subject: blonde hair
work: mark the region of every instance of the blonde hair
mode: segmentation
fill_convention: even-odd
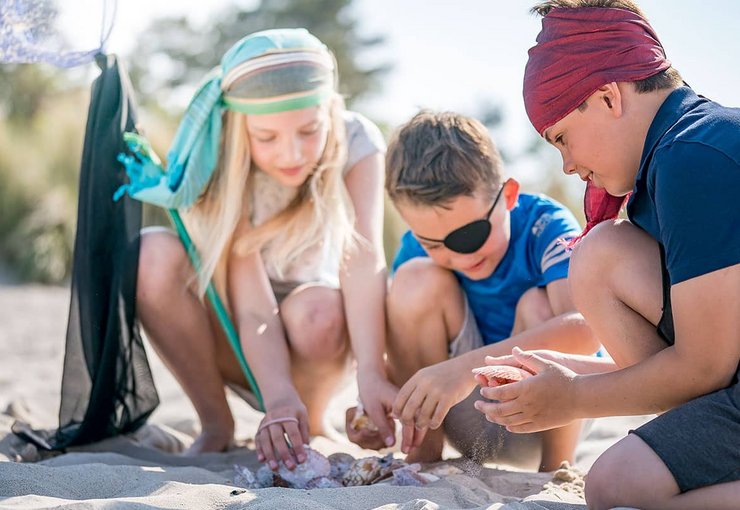
[[[201,261],[197,274],[199,294],[203,295],[212,276],[222,298],[227,299],[226,287],[227,265],[230,254],[244,255],[260,250],[267,244],[279,237],[281,242],[275,243],[270,263],[279,270],[296,261],[306,250],[324,241],[326,229],[330,232],[331,249],[339,260],[354,240],[354,210],[344,183],[343,172],[346,160],[346,131],[342,115],[344,105],[340,94],[335,94],[328,102],[330,125],[324,150],[315,170],[299,188],[295,197],[286,208],[261,225],[236,232],[240,220],[244,217],[249,220],[252,208],[251,199],[251,161],[246,124],[246,115],[230,111],[224,114],[224,129],[222,134],[219,163],[204,193],[184,217],[197,247]]]

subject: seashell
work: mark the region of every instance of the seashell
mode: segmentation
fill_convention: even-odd
[[[354,417],[350,424],[350,429],[357,431],[362,430],[366,430],[370,432],[377,432],[379,429],[365,413],[358,408]]]
[[[437,476],[442,477],[451,475],[464,474],[463,470],[451,464],[443,463],[443,464],[435,466],[429,469],[425,470],[425,473],[431,474]]]
[[[255,474],[256,481],[260,488],[274,487],[274,472],[264,463],[257,471]]]
[[[416,469],[413,468],[414,465],[410,465],[395,470],[392,472],[393,480],[391,481],[391,485],[402,486],[422,486],[427,484],[428,480],[418,472],[418,468]]]
[[[369,457],[355,460],[343,477],[342,481],[345,486],[352,486],[369,485],[384,478],[390,476],[394,462],[393,455],[389,454],[382,458],[376,457]]]
[[[340,452],[329,455],[328,459],[331,467],[329,476],[337,480],[341,480],[352,464],[355,460],[355,458],[349,454]]]
[[[234,468],[236,474],[233,480],[234,484],[244,488],[253,489],[262,488],[256,476],[252,472],[249,468],[236,464],[235,463]]]
[[[327,477],[319,477],[311,480],[306,484],[305,488],[308,489],[340,488],[343,487],[342,483],[337,480],[333,478]]]
[[[288,469],[280,460],[277,475],[288,483],[290,487],[299,488],[304,488],[309,481],[315,478],[326,477],[330,476],[331,467],[329,461],[326,457],[315,450],[311,449],[308,445],[304,445],[307,456],[307,460],[299,464],[292,470]]]
[[[523,369],[515,367],[503,365],[488,365],[471,370],[473,373],[483,375],[487,380],[489,386],[494,385],[502,385],[520,381],[525,378],[533,375],[533,374]]]

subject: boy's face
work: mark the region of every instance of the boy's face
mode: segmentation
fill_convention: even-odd
[[[588,98],[585,104],[571,112],[544,132],[545,139],[560,151],[563,161],[563,171],[567,174],[576,174],[584,181],[591,180],[596,187],[603,188],[613,196],[623,196],[632,190],[639,162],[642,147],[630,133],[629,116],[624,114],[620,94],[614,95],[610,87],[604,87]]]
[[[495,197],[491,198],[478,193],[474,196],[458,196],[443,207],[436,207],[414,204],[404,201],[396,204],[398,211],[433,261],[439,266],[462,273],[467,277],[474,280],[484,279],[491,275],[505,254],[509,244],[510,234],[509,211],[515,204],[518,196],[519,184],[511,178],[503,186],[495,207],[491,210]],[[471,253],[462,253],[452,250],[442,242],[448,235],[467,225],[487,218],[490,222],[490,232],[480,247]],[[491,211],[490,216],[485,216]]]

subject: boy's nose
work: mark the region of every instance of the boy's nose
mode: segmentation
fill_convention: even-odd
[[[563,172],[568,175],[572,175],[572,174],[576,173],[576,166],[572,161],[571,159],[564,156],[563,159]]]

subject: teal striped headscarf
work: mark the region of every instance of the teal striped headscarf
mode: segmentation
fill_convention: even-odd
[[[217,164],[223,108],[254,115],[300,109],[321,104],[336,90],[336,68],[333,56],[323,43],[304,29],[275,29],[255,33],[245,37],[228,50],[221,62],[205,79],[196,92],[186,110],[167,155],[168,164],[166,170],[145,138],[135,133],[127,133],[123,136],[132,154],[120,154],[118,158],[125,166],[130,182],[120,187],[113,198],[117,200],[126,192],[133,198],[167,208],[182,208],[191,206],[204,190]]]

